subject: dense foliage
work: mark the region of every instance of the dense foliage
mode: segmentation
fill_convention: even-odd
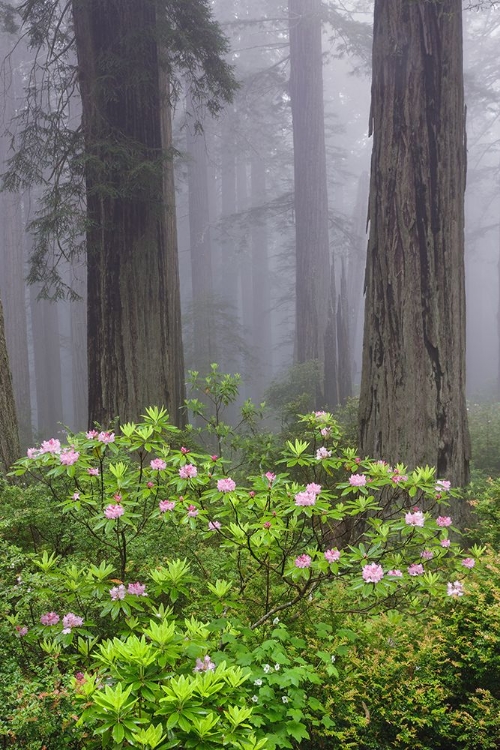
[[[429,467],[405,474],[404,467],[360,460],[353,449],[341,447],[338,426],[329,413],[316,412],[301,418],[301,433],[278,450],[262,441],[261,465],[253,472],[236,453],[238,465],[219,455],[207,453],[170,424],[164,411],[152,407],[141,423],[69,436],[65,445],[55,438],[43,441],[12,468],[20,483],[3,489],[2,645],[2,709],[0,729],[6,747],[34,748],[196,748],[235,747],[247,750],[312,744],[333,747],[450,747],[468,748],[479,723],[486,744],[496,733],[497,611],[487,582],[498,573],[494,562],[477,565],[482,549],[461,550],[452,522],[453,489]],[[213,371],[209,385],[216,403],[230,402],[235,394],[234,383]],[[221,420],[206,418],[223,452],[230,438]],[[192,399],[189,406],[202,414],[202,402]],[[477,632],[484,632],[485,646],[477,641]],[[253,411],[246,405],[246,423]]]

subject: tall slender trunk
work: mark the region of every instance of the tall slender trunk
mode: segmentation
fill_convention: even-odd
[[[212,254],[208,186],[208,165],[206,141],[204,133],[195,132],[193,124],[188,121],[187,130],[188,180],[189,214],[193,325],[193,367],[204,375],[209,372],[210,364],[216,361],[213,281],[212,266]],[[188,96],[188,116],[194,112]]]
[[[334,406],[337,399],[335,300],[335,285],[333,265],[330,261],[328,221],[328,203],[324,123],[321,0],[289,0],[290,82],[290,94],[293,124],[296,246],[296,357],[299,363],[311,360],[319,360],[321,369],[328,373],[328,383],[323,375],[317,397],[318,405]]]
[[[60,430],[63,419],[61,360],[60,338],[57,303],[44,299],[37,300],[38,287],[34,284],[30,289],[31,315],[33,339],[37,410],[37,425],[39,433],[45,438],[53,436]]]
[[[15,402],[4,331],[3,307],[0,299],[0,468],[6,471],[20,455],[19,435],[16,414]]]
[[[272,317],[271,312],[271,287],[270,280],[268,236],[266,222],[264,216],[254,217],[252,224],[251,231],[253,316],[252,325],[252,347],[256,361],[255,385],[257,402],[263,399],[265,389],[270,385],[273,363],[273,352],[271,326]],[[266,174],[264,161],[259,154],[253,152],[251,159],[251,200],[253,209],[263,206],[266,201]]]

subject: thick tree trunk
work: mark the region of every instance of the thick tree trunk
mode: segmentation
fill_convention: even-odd
[[[289,0],[290,82],[290,94],[293,124],[296,246],[296,358],[299,363],[317,359],[323,368],[327,359],[328,384],[322,383],[318,397],[318,405],[334,406],[335,402],[325,404],[325,393],[333,394],[328,401],[336,400],[336,376],[336,353],[333,347],[336,335],[334,290],[335,286],[330,262],[324,116],[321,31],[321,0]]]
[[[11,465],[20,455],[20,450],[18,429],[14,396],[8,358],[4,329],[3,309],[0,299],[0,470],[7,471]]]
[[[146,0],[73,0],[74,24],[79,68],[87,162],[86,169],[88,218],[88,322],[89,422],[106,423],[118,415],[121,420],[137,419],[149,404],[166,405],[175,424],[183,423],[184,378],[180,320],[180,304],[172,164],[167,154],[172,142],[167,82],[161,70],[156,36],[157,24],[155,4]]]
[[[462,486],[468,478],[469,446],[465,398],[464,197],[466,164],[462,56],[461,0],[375,0],[371,128],[373,132],[373,146],[369,210],[370,230],[366,271],[366,297],[363,366],[360,402],[360,446],[362,454],[411,465],[428,464],[436,466],[438,474]]]

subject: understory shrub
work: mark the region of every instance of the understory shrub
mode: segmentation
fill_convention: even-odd
[[[407,474],[404,467],[359,459],[353,449],[340,449],[338,427],[330,414],[318,411],[301,418],[302,435],[286,443],[271,467],[267,452],[257,472],[234,471],[225,457],[183,445],[163,409],[149,408],[141,424],[123,424],[118,432],[98,429],[68,437],[66,445],[51,437],[15,464],[12,472],[26,487],[7,491],[10,509],[16,492],[25,492],[35,506],[41,492],[54,529],[64,528],[65,547],[55,545],[59,535],[39,533],[36,552],[29,551],[29,534],[22,537],[23,550],[10,547],[2,573],[5,651],[14,655],[22,688],[8,694],[0,721],[5,747],[127,748],[214,748],[223,746],[251,750],[290,748],[311,738],[328,737],[329,747],[346,747],[337,703],[349,718],[356,704],[350,659],[362,659],[359,636],[379,626],[387,609],[416,619],[435,602],[446,601],[450,614],[461,607],[475,578],[479,546],[466,553],[451,538],[453,489],[428,466]],[[43,693],[61,718],[60,734],[54,739],[50,716],[30,698]],[[28,520],[32,507],[24,503]]]

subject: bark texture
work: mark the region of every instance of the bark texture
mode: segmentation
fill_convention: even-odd
[[[457,0],[424,1],[418,0],[375,0],[371,126],[373,141],[369,212],[370,228],[365,284],[366,294],[363,364],[360,403],[360,447],[363,454],[414,465],[428,464],[436,466],[438,474],[462,486],[467,480],[470,453],[465,398],[464,195],[466,167],[462,56],[461,1]]]
[[[296,248],[296,358],[299,363],[317,359],[328,375],[328,383],[322,382],[317,406],[334,406],[338,401],[336,381],[336,363],[335,286],[330,262],[326,162],[324,124],[321,0],[289,0],[290,82],[290,96],[293,122]],[[325,404],[325,393],[329,394],[329,404]]]
[[[172,164],[167,154],[171,144],[171,119],[168,104],[168,82],[160,64],[155,3],[147,0],[73,0],[74,22],[82,100],[82,119],[86,143],[87,208],[90,224],[88,232],[88,324],[89,422],[106,423],[118,415],[122,420],[137,419],[147,406],[154,404],[166,406],[174,422],[181,425],[184,390],[177,249]]]
[[[8,358],[4,329],[3,308],[0,299],[0,470],[7,471],[11,465],[20,455],[20,450],[18,429],[14,396]]]

